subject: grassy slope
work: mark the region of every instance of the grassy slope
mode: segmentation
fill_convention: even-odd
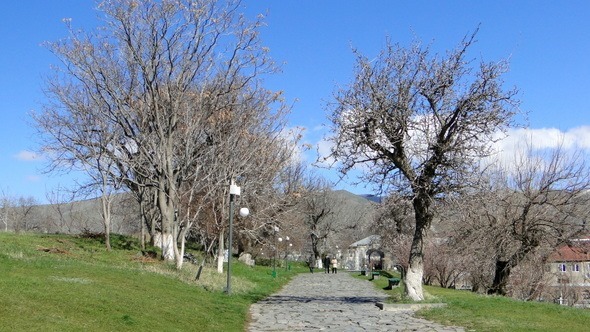
[[[136,244],[115,236],[113,243],[117,249],[106,253],[98,241],[65,236],[47,235],[19,235],[0,233],[0,331],[133,331],[140,330],[161,331],[243,331],[245,324],[249,305],[276,290],[298,272],[303,271],[303,266],[288,272],[281,269],[276,279],[270,276],[270,267],[249,268],[241,264],[233,264],[232,284],[233,296],[224,295],[225,276],[206,269],[199,282],[192,281],[197,267],[189,265],[180,273],[159,261],[141,261]],[[448,304],[446,308],[421,311],[418,315],[444,324],[464,326],[470,331],[586,331],[590,320],[590,311],[563,307],[552,304],[515,301],[507,298],[479,295],[464,291],[457,291],[426,286],[427,292],[435,298],[427,302],[443,301]],[[385,277],[374,281],[376,287],[383,288],[388,283]],[[399,298],[400,288],[389,291],[393,298]]]
[[[549,303],[527,302],[519,301],[504,297],[480,295],[470,292],[426,286],[425,290],[428,295],[425,303],[442,302],[447,303],[447,307],[419,311],[416,315],[421,317],[447,325],[463,326],[469,331],[590,331],[590,310],[571,308]],[[386,291],[392,298],[405,303],[410,302],[401,295],[403,289],[399,287]],[[380,278],[373,281],[375,287],[385,288],[387,284],[387,278]]]
[[[189,266],[180,273],[159,261],[146,261],[141,259],[135,244],[127,242],[124,238],[117,238],[114,242],[119,249],[106,253],[98,241],[71,237],[51,235],[18,235],[1,233],[0,239],[0,330],[21,331],[25,330],[64,331],[148,330],[155,331],[185,331],[189,330],[242,331],[246,321],[248,308],[251,303],[275,291],[297,271],[281,272],[276,280],[272,278],[268,267],[249,268],[240,264],[232,264],[232,296],[224,295],[225,276],[207,270],[198,282],[193,281],[195,266]]]

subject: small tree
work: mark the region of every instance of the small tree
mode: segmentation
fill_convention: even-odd
[[[2,191],[2,197],[0,197],[0,220],[4,226],[3,225],[4,232],[8,232],[11,221],[15,204],[11,198],[4,193]]]
[[[326,242],[331,233],[336,231],[334,217],[337,211],[335,209],[337,203],[331,193],[331,186],[327,180],[310,175],[306,184],[302,200],[299,206],[299,210],[303,217],[309,237],[311,250],[316,261],[321,258],[323,251],[322,245]]]
[[[340,163],[337,167],[343,175],[361,165],[362,179],[384,189],[396,190],[411,197],[415,219],[415,224],[406,282],[408,295],[415,300],[423,300],[422,282],[424,258],[424,240],[434,217],[433,206],[434,200],[459,192],[481,158],[490,154],[489,144],[498,132],[508,126],[516,108],[515,91],[503,91],[501,76],[507,69],[506,61],[481,63],[475,68],[465,59],[467,51],[474,41],[475,33],[463,41],[457,48],[443,56],[431,56],[430,49],[417,44],[409,48],[403,48],[388,41],[384,50],[375,59],[370,59],[355,51],[357,58],[353,82],[349,86],[337,92],[330,117],[334,136],[328,139],[333,143],[330,156]]]
[[[14,227],[16,231],[29,231],[38,229],[40,225],[39,225],[37,221],[33,220],[35,209],[38,204],[37,200],[33,196],[25,197],[22,196],[18,198],[16,206],[16,221]]]

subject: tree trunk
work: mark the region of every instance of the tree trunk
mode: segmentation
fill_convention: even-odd
[[[183,257],[184,255],[185,243],[184,239],[181,239],[181,243],[180,248],[176,247],[175,249],[176,269],[178,270],[182,269],[183,264],[184,260]]]
[[[155,244],[155,235],[157,231],[156,230],[156,219],[153,213],[150,213],[151,223],[149,224],[150,228],[150,245],[154,246]],[[158,197],[157,193],[153,193],[153,205],[154,207],[159,206],[158,201]],[[151,211],[149,212],[153,212],[155,211]]]
[[[102,209],[102,213],[104,229],[105,237],[105,245],[107,251],[111,251],[110,237],[111,221],[111,203],[110,199],[109,194],[104,193],[104,187],[103,189],[103,193],[101,197]]]
[[[221,274],[222,272],[223,274],[224,253],[224,237],[223,230],[220,234],[219,239],[218,253],[217,260],[217,272]]]
[[[423,256],[424,248],[424,239],[433,217],[430,211],[430,199],[422,195],[418,195],[414,198],[413,203],[415,214],[415,220],[416,227],[410,251],[409,264],[405,282],[406,286],[406,293],[413,301],[420,301],[424,300],[422,285],[422,281],[424,272],[424,260]]]
[[[319,240],[317,236],[313,233],[310,234],[311,240],[311,247],[314,257],[316,260],[321,258],[321,257],[318,246]]]
[[[190,229],[192,225],[192,223],[188,223],[180,232],[178,236],[178,237],[180,241],[180,247],[176,264],[176,268],[180,270],[182,267],[184,260],[185,247],[186,239],[186,235]]]
[[[161,224],[162,241],[161,245],[163,259],[167,261],[172,261],[176,259],[178,249],[177,246],[175,234],[175,207],[171,196],[175,190],[170,189],[170,183],[168,183],[161,186],[169,189],[165,192],[161,190],[158,191],[158,205],[162,219]]]
[[[513,267],[514,269],[532,250],[539,245],[527,245],[525,244],[520,247],[508,260],[504,261],[497,260],[496,265],[494,279],[492,286],[488,293],[492,294],[505,295],[507,294],[506,286]]]
[[[138,200],[139,204],[139,214],[141,229],[141,250],[144,251],[146,250],[146,237],[147,217],[145,208],[145,204],[144,199],[140,197]],[[150,242],[153,246],[153,240],[150,240]],[[151,238],[153,238],[153,234],[151,234]]]
[[[164,260],[169,261],[173,261],[175,258],[175,241],[173,233],[173,224],[174,212],[172,207],[168,204],[165,193],[160,192],[159,195],[159,204],[162,220],[162,236],[161,241],[162,256]]]
[[[111,223],[111,217],[110,208],[108,213],[109,214],[105,216],[104,220],[105,240],[106,251],[111,251],[110,235]]]
[[[421,235],[422,231],[418,231],[418,224],[412,243],[410,253],[408,270],[406,274],[405,287],[406,285],[406,293],[413,301],[421,301],[424,299],[422,285],[424,265],[423,254],[423,239]]]
[[[410,257],[409,267],[407,272],[405,281],[406,293],[412,300],[416,301],[420,301],[424,300],[422,285],[423,269],[423,260],[421,255],[411,254]]]
[[[490,294],[505,295],[506,293],[506,285],[511,272],[511,268],[509,262],[501,260],[497,260],[496,262],[494,278],[493,283],[488,293]]]

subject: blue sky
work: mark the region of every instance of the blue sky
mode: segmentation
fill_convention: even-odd
[[[550,147],[559,137],[586,149],[590,148],[590,104],[587,100],[590,92],[590,1],[371,1],[331,0],[327,1],[243,0],[242,7],[247,15],[266,14],[267,27],[262,30],[261,36],[275,61],[282,64],[282,73],[267,80],[268,87],[284,91],[288,102],[295,102],[289,124],[305,128],[305,141],[313,145],[322,144],[326,105],[336,88],[347,84],[351,80],[353,61],[351,46],[368,56],[375,56],[384,44],[386,36],[406,46],[415,38],[431,44],[433,49],[441,53],[453,47],[480,24],[478,42],[471,50],[471,57],[490,61],[510,57],[510,71],[505,77],[507,87],[518,86],[523,110],[528,112],[527,122],[531,130],[514,132],[510,142],[516,142],[526,135]],[[71,0],[23,0],[1,2],[0,7],[0,135],[0,192],[14,197],[31,196],[45,202],[45,191],[70,183],[72,176],[42,174],[43,159],[31,152],[36,149],[35,130],[30,126],[28,112],[39,109],[45,98],[42,93],[43,77],[57,60],[40,44],[45,41],[54,41],[67,35],[62,18],[71,18],[75,27],[93,28],[97,23],[93,1]],[[357,193],[371,192],[368,188],[352,187],[342,183],[338,186]],[[308,152],[304,157],[311,161],[316,159]],[[505,149],[510,149],[510,144],[504,144]]]

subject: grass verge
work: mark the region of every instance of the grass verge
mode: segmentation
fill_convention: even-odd
[[[306,269],[299,265],[289,271],[281,270],[274,279],[268,267],[248,267],[237,262],[232,264],[232,295],[225,294],[226,274],[220,275],[210,268],[206,268],[198,282],[194,280],[197,267],[189,264],[180,272],[162,261],[146,259],[140,254],[137,244],[129,238],[114,236],[112,252],[105,251],[99,240],[57,235],[44,235],[0,233],[0,330],[13,331],[131,331],[140,330],[163,331],[193,331],[204,330],[227,331],[244,331],[249,305],[277,290],[295,274]]]
[[[420,303],[435,303],[439,302],[446,303],[446,307],[420,310],[416,312],[416,316],[446,325],[463,327],[468,331],[589,331],[590,310],[566,307],[550,303],[528,302],[520,301],[505,297],[476,294],[471,292],[430,286],[424,286],[426,300]],[[372,281],[375,287],[383,289],[390,297],[392,303],[414,303],[403,294],[403,286],[394,288],[390,290],[386,290],[388,283],[386,278],[381,277]],[[368,279],[368,276],[356,276],[360,278]]]

